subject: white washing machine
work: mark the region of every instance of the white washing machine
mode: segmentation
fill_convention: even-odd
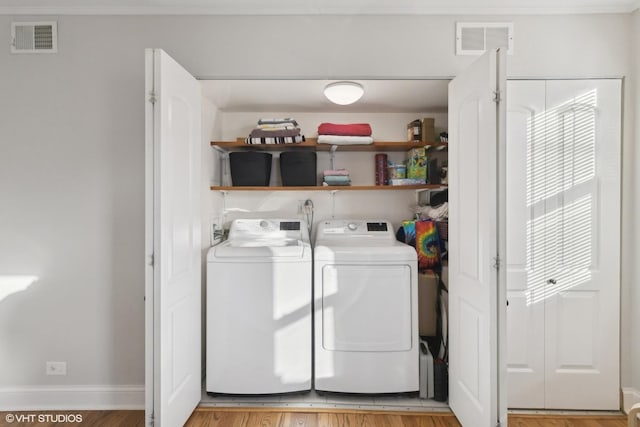
[[[355,220],[331,220],[319,222],[314,249],[314,320],[315,390],[354,393],[388,393],[419,391],[419,351],[417,289],[417,255],[415,249],[396,240],[392,225],[388,221]]]
[[[311,386],[312,366],[312,252],[306,223],[297,219],[240,219],[232,222],[227,240],[209,250],[207,256],[206,337],[206,392],[241,394],[267,394],[309,390]]]

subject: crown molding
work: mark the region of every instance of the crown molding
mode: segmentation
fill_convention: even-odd
[[[510,7],[501,8],[463,7],[430,7],[424,4],[402,5],[370,5],[365,8],[356,6],[305,7],[303,2],[299,6],[279,7],[256,6],[244,7],[238,4],[228,3],[218,5],[200,6],[110,6],[106,5],[88,6],[60,6],[56,7],[46,6],[0,6],[0,15],[215,15],[230,16],[234,15],[247,16],[256,15],[260,16],[323,15],[473,15],[557,15],[580,14],[619,14],[630,13],[640,8],[640,0],[637,0],[631,4],[623,5],[592,7],[524,7],[520,8]]]

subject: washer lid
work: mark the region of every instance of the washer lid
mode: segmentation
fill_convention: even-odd
[[[309,246],[305,242],[295,239],[235,239],[228,240],[213,248],[212,247],[215,258],[253,258],[257,257],[270,258],[299,258],[303,257],[305,250]]]

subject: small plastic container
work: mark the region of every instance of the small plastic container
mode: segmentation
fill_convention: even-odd
[[[375,155],[375,185],[380,186],[387,185],[389,181],[387,163],[388,165],[388,158],[387,154],[381,153]]]
[[[389,180],[396,179],[405,179],[406,177],[406,166],[404,165],[389,165],[388,168],[388,176]]]
[[[269,186],[270,180],[272,160],[272,154],[253,151],[244,151],[242,152],[233,152],[229,153],[230,167],[232,182],[232,186]]]

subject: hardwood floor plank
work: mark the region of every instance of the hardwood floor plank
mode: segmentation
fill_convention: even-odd
[[[282,419],[283,413],[279,412],[252,412],[249,417],[247,427],[255,426],[266,427],[280,427]]]
[[[318,420],[317,414],[313,413],[286,412],[283,417],[281,427],[318,427]]]
[[[330,427],[333,425],[338,425],[339,421],[343,421],[346,414],[326,413],[317,414],[318,423],[318,427]],[[344,426],[347,427],[349,426]]]
[[[250,413],[246,411],[239,412],[219,411],[208,411],[196,410],[185,424],[185,426],[194,427],[245,427],[250,426]]]
[[[402,427],[460,427],[460,424],[454,416],[450,414],[445,414],[441,415],[401,415],[402,423]]]
[[[144,427],[144,411],[107,411],[106,416],[101,416],[100,411],[86,411],[87,417],[83,419],[83,423],[69,424],[74,426],[83,425],[101,427]]]
[[[394,414],[372,414],[368,413],[364,414],[344,413],[318,413],[318,427],[460,427],[460,424],[454,416],[450,414],[440,415],[416,415]]]
[[[324,411],[311,413],[284,412],[279,427],[304,427],[308,426],[321,427],[461,427],[454,415],[446,413],[442,414],[418,415],[395,413],[347,412],[335,412]],[[625,416],[566,416],[562,415],[550,416],[532,415],[534,416],[509,415],[509,425],[513,427],[626,427]],[[249,417],[249,423],[227,420],[227,425],[240,427],[257,425],[262,426],[273,426],[278,418],[264,419],[250,410],[245,411],[233,410],[234,417]],[[189,424],[188,427],[201,427],[201,425]],[[273,415],[273,409],[268,413]],[[214,413],[217,411],[206,411]]]
[[[518,418],[508,417],[508,423],[509,427],[554,427],[569,426],[572,424],[566,424],[564,420],[546,419],[540,418],[536,419],[532,418]]]

